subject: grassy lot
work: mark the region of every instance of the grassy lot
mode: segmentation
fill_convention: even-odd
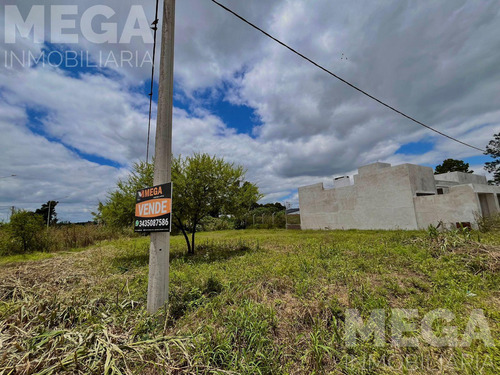
[[[262,230],[200,233],[197,256],[186,258],[184,241],[180,236],[172,239],[170,307],[154,316],[145,314],[147,282],[148,238],[116,240],[85,251],[61,254],[49,259],[17,262],[13,258],[0,264],[0,374],[121,374],[259,374],[500,374],[500,234],[453,233],[444,235],[423,232],[383,231],[337,231],[325,232]],[[495,346],[488,346],[480,339],[465,347],[437,347],[429,345],[421,336],[420,320],[434,309],[447,309],[455,315],[449,323],[438,320],[434,331],[446,334],[446,327],[455,327],[461,340],[473,309],[483,309]],[[387,318],[384,346],[375,346],[373,341],[358,340],[352,348],[345,343],[347,309],[357,309],[366,323],[373,309],[383,309]],[[406,335],[417,338],[418,347],[398,347],[391,336],[391,312],[393,308],[416,309],[415,332]]]

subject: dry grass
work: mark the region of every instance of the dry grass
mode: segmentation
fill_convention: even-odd
[[[85,248],[106,240],[115,240],[123,237],[132,235],[132,231],[111,228],[100,225],[87,224],[89,225],[68,225],[54,226],[47,229],[44,228],[36,234],[37,241],[25,253],[19,241],[11,232],[8,224],[0,228],[0,256],[26,254],[37,252],[51,253],[65,251],[70,249]]]
[[[313,232],[245,231],[200,234],[200,252],[194,257],[185,257],[182,237],[172,238],[170,308],[151,317],[145,313],[147,270],[147,239],[125,239],[79,253],[63,254],[47,260],[0,266],[0,374],[358,374],[496,374],[500,364],[499,348],[485,348],[479,341],[469,348],[436,348],[423,344],[416,348],[399,348],[391,346],[376,348],[369,342],[352,349],[345,347],[343,335],[346,308],[358,308],[364,317],[374,308],[414,308],[424,313],[436,308],[448,308],[458,316],[453,323],[462,332],[472,308],[483,308],[491,324],[492,334],[498,345],[500,314],[499,303],[498,246],[477,242],[461,233],[431,236],[426,233],[398,232]],[[413,355],[425,362],[414,368],[407,363],[397,365],[386,360],[404,360]],[[481,367],[467,356],[494,361]],[[465,366],[449,359],[465,359]],[[477,296],[468,298],[467,291],[473,291]],[[367,356],[371,356],[372,363],[366,363]]]
[[[2,315],[5,319],[0,322],[0,373],[37,374],[70,373],[74,374],[107,373],[135,374],[147,367],[147,374],[163,373],[165,368],[170,373],[189,372],[189,358],[186,339],[174,336],[157,336],[141,340],[140,331],[156,320],[144,314],[143,302],[132,299],[126,277],[118,277],[113,280],[114,286],[107,284],[108,279],[101,265],[111,261],[103,249],[94,249],[83,253],[15,266],[3,267],[0,285],[0,301],[3,305]],[[122,289],[116,289],[117,283],[124,282]]]

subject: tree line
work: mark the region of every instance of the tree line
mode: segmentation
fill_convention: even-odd
[[[205,154],[195,154],[184,158],[180,156],[173,159],[172,171],[173,191],[173,224],[177,232],[184,236],[189,254],[194,254],[196,246],[195,235],[201,229],[208,227],[215,229],[242,229],[254,224],[254,218],[273,217],[279,226],[285,217],[285,208],[281,203],[257,204],[262,197],[256,184],[245,180],[246,171],[242,167],[213,156]],[[153,185],[154,167],[151,163],[139,162],[134,164],[131,172],[128,177],[118,182],[116,188],[108,193],[107,199],[99,204],[94,216],[95,222],[104,224],[111,229],[131,228],[135,218],[135,197],[137,191]],[[35,248],[40,241],[39,234],[44,227],[58,224],[56,209],[58,201],[49,201],[34,212],[20,211],[13,213],[9,224],[0,229],[0,247],[11,247],[10,243],[16,243],[23,252]],[[485,164],[485,170],[493,174],[492,184],[500,185],[500,132],[488,144],[485,154],[493,159]],[[458,171],[472,174],[469,164],[457,159],[446,159],[434,169],[436,174]],[[258,224],[263,227],[272,225],[262,219]]]

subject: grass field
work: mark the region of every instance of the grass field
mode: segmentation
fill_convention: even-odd
[[[152,317],[145,313],[147,282],[148,238],[136,238],[106,242],[84,251],[60,254],[48,259],[5,259],[0,265],[0,374],[185,374],[500,374],[500,276],[500,234],[407,232],[399,231],[338,231],[324,232],[262,230],[199,233],[197,256],[185,257],[185,243],[181,237],[173,237],[171,254],[170,307]],[[446,333],[446,327],[455,327],[461,341],[473,310],[480,309],[484,312],[495,346],[487,346],[483,340],[473,340],[469,347],[438,347],[428,344],[422,337],[420,322],[424,316],[435,309],[447,309],[455,315],[449,323],[439,320],[434,328],[438,336]],[[348,309],[356,309],[366,323],[374,309],[384,309],[387,323],[383,346],[359,339],[351,348],[345,342]],[[397,346],[391,334],[392,309],[415,309],[415,332],[406,334],[417,339],[418,347]]]

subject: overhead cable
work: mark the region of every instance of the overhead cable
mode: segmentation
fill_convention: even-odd
[[[288,45],[281,41],[232,10],[215,0],[210,0],[214,3],[250,26],[257,30],[300,57],[352,88],[391,110],[423,127],[451,140],[476,150],[483,152],[485,152],[485,150],[460,140],[454,137],[440,131],[410,116],[372,95],[334,73]]]

